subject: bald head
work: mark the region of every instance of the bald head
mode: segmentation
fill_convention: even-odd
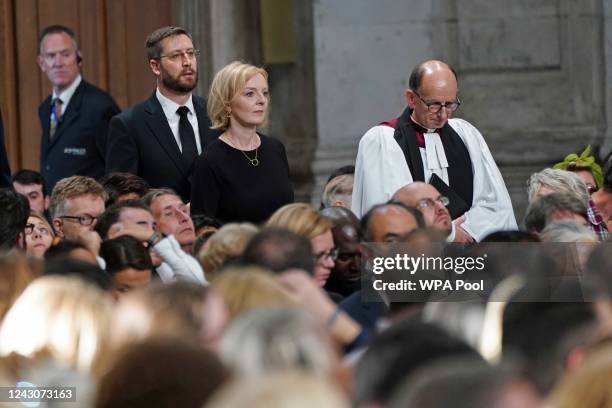
[[[372,242],[400,242],[404,240],[410,232],[420,227],[422,221],[417,218],[421,218],[414,209],[407,208],[400,204],[389,203],[373,207],[363,218],[366,233],[366,240]]]
[[[423,182],[413,182],[401,188],[393,194],[392,200],[400,202],[407,206],[417,208],[423,215],[426,227],[445,233],[447,235],[452,231],[451,218],[448,210],[441,201],[441,196],[437,189],[431,185]]]
[[[412,72],[409,81],[409,88],[405,94],[407,104],[413,110],[412,117],[417,124],[429,129],[434,129],[441,128],[446,123],[450,116],[451,112],[444,107],[437,112],[430,112],[427,107],[433,103],[449,104],[457,101],[457,79],[455,71],[447,64],[441,61],[435,60],[431,60],[418,65]]]

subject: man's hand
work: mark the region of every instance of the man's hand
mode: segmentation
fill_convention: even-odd
[[[78,236],[78,241],[90,250],[95,256],[99,255],[100,246],[102,241],[100,235],[96,232],[92,230],[85,230],[80,232]]]
[[[153,235],[154,231],[153,229],[146,225],[137,224],[133,222],[126,221],[124,222],[118,222],[114,224],[109,228],[108,237],[110,239],[116,238],[121,236],[128,235],[133,237],[140,241],[145,242]]]
[[[453,242],[460,243],[473,243],[474,239],[468,232],[463,229],[461,225],[465,222],[465,216],[461,216],[453,221],[455,228],[455,236]]]

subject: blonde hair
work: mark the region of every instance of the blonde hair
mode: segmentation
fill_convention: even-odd
[[[6,356],[14,352],[26,357],[30,357],[47,350],[55,360],[69,367],[88,373],[99,373],[101,363],[106,351],[111,319],[112,301],[109,295],[77,278],[57,276],[45,276],[34,281],[25,290],[7,313],[0,329],[0,355]]]
[[[51,218],[55,218],[64,215],[64,209],[66,200],[85,195],[91,195],[99,197],[105,202],[108,198],[108,194],[102,185],[92,178],[85,176],[73,176],[60,180],[54,187],[51,196],[49,207]]]
[[[235,267],[226,269],[212,280],[211,286],[223,299],[228,309],[230,320],[232,320],[243,313],[261,307],[272,307],[295,306],[288,293],[276,279],[273,274],[261,268],[252,266],[246,267]]]
[[[251,378],[238,378],[219,390],[207,404],[207,408],[239,408],[247,406],[251,408],[308,408],[312,407],[325,408],[348,408],[350,404],[337,386],[324,379],[318,378],[314,376],[294,371],[287,371]]]
[[[53,229],[51,225],[49,223],[45,216],[37,212],[32,211],[31,213],[30,211],[29,217],[33,217],[38,219],[39,220],[48,228],[52,238],[55,238],[55,234]]]
[[[212,277],[214,273],[228,258],[240,256],[253,236],[258,233],[258,228],[254,225],[250,223],[231,223],[225,225],[210,237],[206,250],[202,251],[197,255],[199,260],[203,267],[208,279]]]
[[[268,75],[265,69],[249,64],[238,61],[234,61],[223,68],[216,74],[212,82],[208,98],[207,107],[208,114],[212,124],[211,129],[219,129],[224,130],[229,127],[228,107],[237,94],[243,90],[247,81],[259,73],[268,81]]]
[[[318,211],[310,205],[303,203],[294,203],[283,206],[279,209],[271,216],[266,225],[268,227],[273,227],[287,229],[297,234],[305,237],[311,239],[332,229],[333,224],[330,220],[320,215]]]

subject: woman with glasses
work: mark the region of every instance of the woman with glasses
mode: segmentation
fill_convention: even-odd
[[[292,202],[294,197],[293,189],[289,177],[289,166],[283,144],[277,140],[258,133],[256,129],[266,122],[269,104],[268,75],[264,69],[240,62],[232,62],[216,74],[211,86],[208,101],[208,113],[212,123],[212,128],[223,131],[219,138],[211,143],[196,161],[192,180],[191,201],[191,213],[197,215],[202,214],[218,219],[223,222],[245,222],[260,223],[267,219],[273,212],[285,204]]]
[[[27,247],[26,248],[26,255],[38,258],[43,258],[46,251],[52,244],[55,236],[51,227],[45,218],[45,217],[37,213],[31,213],[28,219],[25,230]]]
[[[332,221],[320,215],[318,211],[310,205],[302,203],[296,203],[283,206],[272,215],[266,225],[268,227],[281,228],[289,230],[310,240],[312,248],[313,257],[315,264],[313,274],[314,280],[322,287],[325,285],[333,269],[338,255],[338,251],[335,247],[332,232]]]

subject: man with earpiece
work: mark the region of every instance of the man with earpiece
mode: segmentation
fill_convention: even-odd
[[[39,48],[38,63],[41,69],[47,76],[52,86],[52,94],[43,101],[39,108],[39,115],[42,131],[40,154],[40,171],[47,183],[46,190],[51,192],[56,182],[65,177],[76,175],[83,175],[97,179],[104,175],[107,130],[110,118],[121,111],[109,94],[82,79],[80,72],[82,57],[73,30],[56,24],[43,29],[39,37]]]

